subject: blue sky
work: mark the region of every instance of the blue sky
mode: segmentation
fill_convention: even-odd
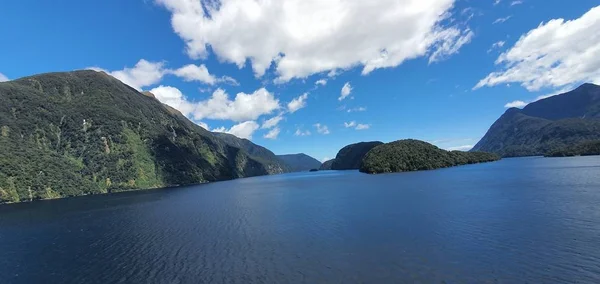
[[[21,0],[4,2],[0,13],[0,81],[40,73],[91,68],[107,72],[140,90],[150,90],[162,101],[179,109],[192,120],[214,131],[227,131],[269,148],[277,154],[304,152],[318,159],[332,158],[342,146],[355,142],[377,140],[386,142],[407,138],[426,140],[446,149],[467,149],[481,138],[493,122],[510,106],[520,107],[541,97],[566,91],[583,82],[600,82],[600,10],[598,1],[586,0],[504,0],[302,1],[293,0],[279,1],[229,0],[201,2],[197,0],[144,0],[64,1]]]

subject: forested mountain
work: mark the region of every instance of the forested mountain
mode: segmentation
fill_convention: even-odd
[[[363,158],[371,149],[384,143],[377,141],[373,141],[371,142],[362,142],[348,145],[343,148],[337,153],[336,157],[332,163],[331,168],[333,170],[346,170],[359,169]]]
[[[323,163],[322,164],[319,168],[319,170],[329,170],[333,169],[331,168],[333,163],[335,159],[331,159],[331,160],[326,161]]]
[[[486,134],[474,147],[472,151],[483,151],[496,153],[503,156],[523,156],[547,154],[562,148],[576,145],[583,142],[600,139],[600,86],[589,84],[585,84],[570,92],[543,99],[528,105],[522,109],[512,108],[507,110],[491,127]]]
[[[189,121],[175,110],[164,106],[150,94],[145,95],[102,72],[85,70],[65,73],[51,73],[28,77],[0,84],[0,202],[14,202],[136,189],[197,183],[268,174],[281,171],[248,154],[245,150],[230,145],[211,133]]]
[[[371,174],[378,173],[386,173],[436,169],[468,164],[487,162],[499,160],[501,158],[495,154],[479,152],[446,151],[426,142],[410,139],[388,143],[375,147],[366,154],[360,166],[360,171]]]
[[[560,157],[579,156],[583,156],[600,155],[600,140],[594,140],[592,141],[588,141],[582,142],[578,144],[558,149],[547,154],[546,156],[551,157]]]
[[[245,150],[252,158],[264,164],[270,174],[286,173],[291,171],[290,167],[276,155],[268,149],[261,146],[253,143],[247,139],[238,138],[237,136],[227,133],[213,132],[212,134],[229,145],[238,148]]]
[[[322,163],[316,159],[310,156],[303,153],[298,154],[278,155],[276,156],[285,163],[289,167],[292,172],[308,171],[312,169],[319,169]]]

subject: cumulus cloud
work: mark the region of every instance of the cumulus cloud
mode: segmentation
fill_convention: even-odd
[[[264,122],[261,128],[265,129],[269,129],[274,127],[278,125],[280,121],[281,121],[285,118],[281,115],[278,115],[269,119]]]
[[[161,86],[151,89],[150,91],[159,101],[176,109],[180,111],[183,115],[188,116],[193,112],[195,108],[194,104],[187,99],[180,90],[174,87],[170,86],[166,86],[160,85]]]
[[[251,140],[253,134],[259,127],[258,123],[254,121],[247,121],[240,123],[233,126],[229,129],[223,127],[211,130],[214,132],[219,132],[228,133],[236,136],[240,138]]]
[[[528,103],[525,102],[520,100],[517,100],[510,102],[504,105],[506,106],[503,107],[507,108],[511,108],[515,107],[517,108],[521,108],[527,105]]]
[[[305,78],[315,73],[343,70],[358,66],[363,68],[362,73],[367,74],[376,69],[398,66],[406,60],[427,56],[439,59],[456,52],[472,35],[467,27],[451,24],[452,9],[456,0],[403,0],[359,1],[313,1],[297,0],[263,1],[231,0],[197,1],[191,0],[155,0],[172,13],[171,22],[173,29],[185,42],[188,55],[192,58],[205,58],[211,50],[220,60],[236,64],[241,68],[249,61],[255,74],[260,77],[273,65],[279,82],[285,82],[295,78]]]
[[[344,100],[347,97],[351,94],[351,92],[353,89],[349,82],[346,82],[342,88],[340,93],[341,93],[340,97],[337,99],[340,101]]]
[[[280,132],[280,128],[278,127],[274,127],[276,128],[271,129],[268,133],[264,135],[264,138],[268,139],[272,139],[273,140],[277,138]]]
[[[106,70],[99,67],[88,67],[87,69],[104,72],[114,77],[124,83],[140,91],[141,91],[143,87],[154,85],[160,82],[167,71],[164,67],[164,62],[152,62],[141,58],[134,67],[126,67],[121,70],[111,71]]]
[[[210,130],[209,125],[201,121],[194,121],[194,123],[207,130]]]
[[[600,32],[600,6],[596,6],[579,18],[567,21],[563,19],[553,19],[546,23],[542,23],[536,28],[523,35],[511,49],[501,54],[495,63],[500,66],[502,70],[490,74],[475,85],[474,90],[486,86],[493,86],[504,83],[519,83],[530,91],[536,91],[542,88],[559,88],[571,84],[583,82],[591,82],[600,83]]]
[[[193,64],[189,64],[178,69],[170,71],[175,75],[182,78],[185,81],[196,81],[204,83],[211,85],[215,83],[218,80],[211,74],[210,74],[207,68],[204,64],[198,66]]]
[[[319,79],[321,80],[317,80],[315,83],[315,85],[319,85],[324,86],[327,84],[327,80],[325,79]]]
[[[242,121],[255,120],[262,115],[269,114],[280,108],[279,101],[275,98],[273,94],[268,91],[264,87],[250,94],[247,94],[242,92],[238,93],[234,99],[230,100],[227,93],[221,89],[217,89],[208,100],[196,102],[192,115],[196,120],[200,120],[204,118],[224,120]]]
[[[365,130],[370,128],[370,125],[368,124],[358,124],[355,129],[358,130]]]
[[[509,20],[512,16],[506,16],[508,17],[498,18],[492,23],[494,24],[498,24],[503,23]]]
[[[296,136],[307,136],[311,135],[311,132],[309,130],[303,131],[299,129],[298,128],[294,134]]]
[[[290,102],[289,102],[287,106],[290,113],[293,113],[300,109],[305,107],[306,105],[306,101],[308,97],[308,93],[304,93],[304,94],[296,98],[295,98]]]
[[[494,0],[494,6],[497,5],[502,1],[500,0]]]
[[[1,73],[0,74],[0,82],[4,82],[9,81],[8,77]]]
[[[321,123],[318,123],[314,124],[315,128],[316,128],[318,133],[326,135],[331,133],[326,125],[319,124]]]
[[[218,83],[224,83],[236,86],[240,84],[234,78],[227,76],[217,78],[213,75],[209,73],[208,68],[203,64],[198,66],[193,64],[186,65],[177,69],[171,69],[165,68],[165,62],[152,62],[141,58],[134,67],[126,67],[121,70],[111,71],[98,67],[89,67],[85,69],[104,72],[114,77],[124,83],[140,91],[145,87],[151,86],[160,83],[166,74],[171,74],[181,78],[185,81],[196,81],[211,85]]]

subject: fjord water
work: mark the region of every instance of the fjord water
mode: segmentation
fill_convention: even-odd
[[[414,282],[435,283],[446,281],[453,283],[600,283],[600,157],[550,158],[533,157],[502,160],[498,162],[430,171],[371,176],[354,171],[302,173],[260,177],[187,187],[75,198],[0,206],[0,283],[291,283]]]

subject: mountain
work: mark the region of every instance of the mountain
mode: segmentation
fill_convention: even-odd
[[[331,168],[333,170],[346,170],[359,169],[361,162],[363,158],[371,149],[384,143],[377,141],[373,141],[371,142],[362,142],[348,145],[343,148],[337,153],[336,157],[333,162]]]
[[[0,83],[0,202],[15,202],[147,188],[199,183],[268,174],[278,171],[243,149],[233,146],[188,120],[176,110],[164,106],[149,93],[143,94],[102,72],[87,70],[63,73],[48,73]]]
[[[211,133],[219,139],[223,141],[230,146],[242,149],[247,152],[249,156],[265,165],[269,174],[278,174],[283,173],[290,172],[290,167],[283,161],[271,151],[261,146],[255,144],[250,141],[251,140],[239,138],[231,134],[216,132]]]
[[[319,168],[319,170],[331,170],[332,165],[335,159],[331,159],[331,160],[326,161],[323,163],[322,164]]]
[[[485,135],[476,145],[472,151],[483,151],[496,153],[504,157],[540,155],[547,154],[556,150],[588,141],[600,139],[600,86],[592,84],[584,84],[576,89],[566,93],[537,101],[528,105],[522,109],[513,108],[509,109],[493,124]]]
[[[316,159],[303,153],[298,154],[278,155],[276,156],[285,163],[290,168],[292,172],[308,171],[312,169],[319,169],[322,163]]]
[[[383,144],[371,149],[365,156],[361,164],[359,171],[372,174],[438,169],[461,165],[495,161],[501,158],[495,154],[479,152],[446,151],[426,142],[410,139]]]

